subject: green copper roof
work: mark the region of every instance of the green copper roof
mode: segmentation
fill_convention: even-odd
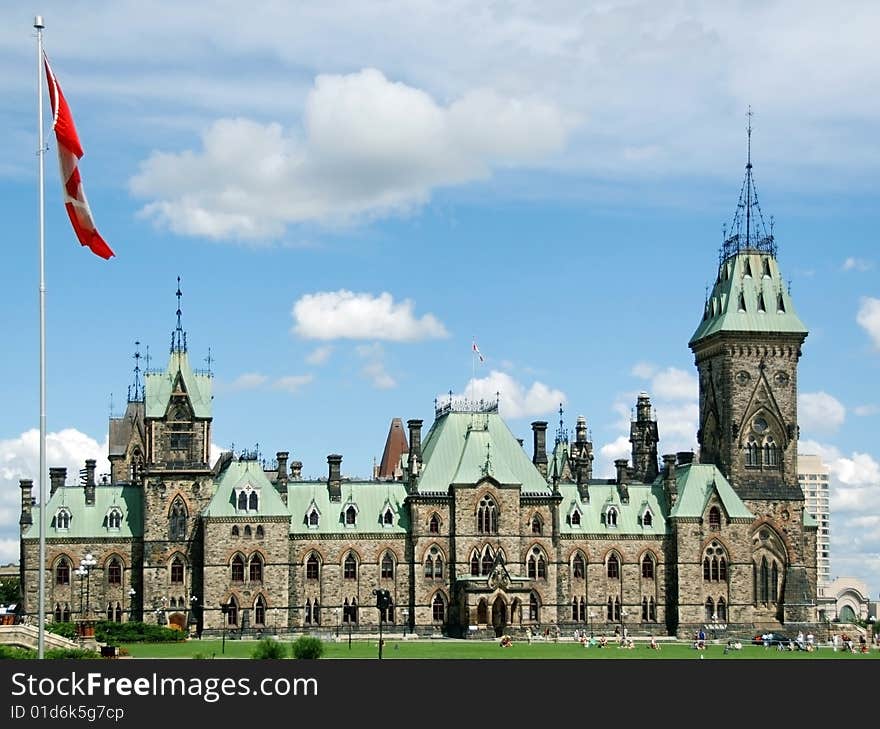
[[[419,493],[446,492],[452,483],[476,483],[488,475],[503,484],[520,484],[524,493],[548,494],[549,490],[545,481],[513,434],[497,412],[460,412],[452,411],[441,415],[436,419],[423,443],[422,452],[423,464],[417,486]]]
[[[560,533],[573,535],[580,534],[593,534],[664,535],[667,529],[665,514],[665,497],[662,486],[662,482],[658,480],[654,485],[628,485],[629,502],[622,505],[616,483],[600,482],[590,482],[588,486],[589,503],[580,502],[577,486],[571,483],[561,483],[557,489],[562,497],[560,508]],[[609,507],[613,507],[617,512],[616,526],[608,525],[606,515]],[[571,525],[571,516],[576,508],[580,513],[580,526]],[[651,526],[643,526],[642,519],[646,511],[651,511]]]
[[[145,375],[145,396],[146,418],[160,418],[165,415],[178,373],[179,373],[191,403],[196,418],[211,418],[212,379],[208,374],[196,373],[190,368],[187,352],[174,350],[171,354],[166,372],[150,372]]]
[[[341,501],[331,503],[326,481],[311,482],[288,482],[288,504],[291,517],[290,532],[300,535],[350,533],[354,535],[368,533],[406,534],[409,527],[408,515],[403,506],[406,492],[402,481],[341,482]],[[350,526],[345,525],[344,512],[352,503],[355,507],[357,514],[355,525]],[[318,526],[309,528],[307,517],[312,508],[316,508],[319,515]],[[383,516],[388,506],[392,510],[392,525],[383,524]]]
[[[236,516],[246,514],[255,516],[256,518],[268,516],[285,516],[289,513],[280,496],[265,474],[260,463],[255,460],[232,460],[221,473],[217,481],[214,495],[201,514],[207,517],[217,517]],[[241,511],[237,510],[237,495],[239,489],[247,489],[248,485],[258,493],[258,508],[255,512]]]
[[[85,504],[85,495],[83,486],[60,487],[48,500],[47,511],[46,539],[61,539],[99,537],[127,538],[143,536],[142,493],[139,487],[124,485],[115,486],[97,485],[95,489],[95,503],[92,507]],[[32,509],[33,523],[22,536],[36,539],[39,535],[39,518],[40,507],[35,505]],[[112,508],[118,508],[122,515],[120,529],[110,529],[107,517]],[[57,515],[64,508],[70,516],[68,529],[60,529],[57,525]]]
[[[675,505],[670,513],[669,517],[703,517],[708,500],[716,491],[729,518],[754,518],[753,514],[748,510],[720,471],[713,465],[694,463],[677,467],[676,476],[678,497]]]
[[[698,341],[718,332],[789,333],[806,335],[808,331],[797,315],[790,295],[780,273],[775,257],[768,253],[751,250],[744,250],[728,257],[720,266],[717,280],[705,307],[703,319],[690,340],[691,346]]]
[[[809,511],[803,510],[803,525],[806,527],[818,528],[818,523],[813,515],[808,512]]]

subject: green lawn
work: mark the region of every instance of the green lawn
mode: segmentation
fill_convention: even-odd
[[[609,646],[584,648],[571,642],[550,643],[536,642],[530,645],[524,641],[515,643],[511,648],[501,648],[496,641],[452,640],[387,640],[383,654],[384,659],[650,659],[698,659],[701,653],[707,659],[731,660],[740,659],[806,660],[829,659],[863,660],[880,658],[880,651],[872,650],[868,655],[837,652],[825,647],[811,653],[767,650],[762,647],[744,645],[742,650],[724,654],[724,643],[711,644],[702,652],[694,650],[688,642],[664,643],[660,651],[651,650],[646,644],[638,644],[632,650]],[[183,643],[139,644],[127,644],[123,646],[133,658],[249,658],[256,645],[255,641],[226,640],[224,653],[221,640],[191,640]],[[353,640],[350,649],[347,640],[325,643],[325,658],[345,659],[377,658],[377,640]],[[283,641],[288,648],[291,641]]]

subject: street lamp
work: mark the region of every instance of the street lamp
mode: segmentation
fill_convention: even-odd
[[[79,567],[76,572],[82,577],[85,576],[86,588],[86,596],[85,607],[90,615],[91,610],[90,601],[90,580],[89,578],[91,569],[96,565],[97,561],[91,552],[87,552],[85,556],[81,559]]]
[[[136,590],[131,586],[128,593],[130,600],[129,621],[131,622],[133,620],[134,606],[134,598],[136,594]]]
[[[220,607],[222,614],[222,654],[225,654],[225,638],[226,632],[227,618],[230,608],[229,603],[221,603]]]
[[[84,579],[88,572],[84,565],[80,564],[74,571],[74,574],[80,578],[80,619],[82,619],[84,614]]]
[[[402,608],[403,622],[403,636],[406,637],[407,633],[408,624],[409,612],[408,608]]]
[[[275,635],[277,635],[277,626],[278,612],[278,608],[273,608],[273,630]]]
[[[595,617],[595,612],[591,609],[589,612],[590,636],[592,640],[593,637],[593,621]]]
[[[867,637],[867,646],[869,652],[874,641],[874,628],[875,616],[869,615],[867,619],[868,634]]]
[[[336,626],[335,636],[338,641],[339,635],[339,616],[340,608],[336,606],[333,610],[335,616]]]
[[[621,627],[622,639],[625,644],[627,637],[627,630],[625,626],[625,621],[628,615],[627,611],[625,608],[621,610]]]

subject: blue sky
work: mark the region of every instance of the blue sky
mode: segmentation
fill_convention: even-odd
[[[35,476],[38,444],[38,258],[34,13],[45,16],[45,47],[74,116],[86,154],[79,166],[97,226],[117,255],[107,263],[78,246],[62,208],[53,137],[46,162],[49,465],[68,465],[72,476],[85,457],[105,455],[108,414],[123,409],[136,340],[150,347],[151,366],[164,366],[174,324],[176,277],[180,275],[190,355],[198,366],[211,348],[215,376],[214,441],[219,448],[257,446],[267,458],[288,449],[309,477],[325,475],[327,453],[343,453],[343,472],[366,477],[381,454],[391,417],[433,419],[433,399],[442,392],[501,393],[501,408],[515,433],[530,443],[530,421],[548,419],[555,433],[561,401],[567,428],[584,414],[592,431],[599,475],[610,475],[614,458],[626,455],[629,412],[642,388],[654,399],[663,453],[695,446],[697,385],[687,341],[699,322],[706,287],[715,276],[723,225],[732,219],[745,167],[747,107],[753,106],[753,169],[765,218],[774,217],[779,260],[800,316],[810,330],[800,367],[801,451],[822,454],[832,471],[832,573],[866,580],[875,599],[880,585],[880,398],[876,386],[880,347],[880,292],[877,288],[879,55],[872,33],[880,13],[872,3],[753,3],[549,2],[257,3],[44,2],[0,7],[0,148],[0,196],[5,212],[3,401],[0,430],[0,561],[17,559],[18,478]],[[486,360],[475,369],[470,346],[474,338]]]

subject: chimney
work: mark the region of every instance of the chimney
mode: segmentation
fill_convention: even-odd
[[[407,423],[409,430],[409,457],[411,461],[414,457],[421,462],[421,430],[423,421],[419,419],[409,419]]]
[[[617,459],[614,461],[616,470],[616,481],[622,504],[629,502],[627,481],[628,477],[627,459]]]
[[[277,477],[275,486],[285,505],[287,504],[287,491],[288,477],[287,464],[289,456],[289,452],[285,451],[280,451],[276,453],[277,465]]]
[[[589,491],[588,484],[590,476],[588,472],[587,459],[585,456],[578,456],[574,458],[575,474],[579,496],[582,502],[589,503]]]
[[[302,478],[302,467],[303,465],[301,461],[292,461],[290,465],[290,480],[296,481],[300,481]]]
[[[546,437],[547,421],[535,421],[531,423],[533,434],[533,463],[542,475],[546,478],[548,461],[546,451]]]
[[[587,428],[586,421],[584,416],[578,416],[576,426],[576,443],[587,443]]]
[[[85,462],[85,506],[95,506],[95,489],[96,483],[95,481],[96,459],[87,459]]]
[[[32,507],[33,497],[32,493],[33,487],[33,481],[30,479],[20,479],[21,499],[21,512],[19,524],[23,528],[33,523],[32,516]]]
[[[63,488],[66,480],[67,469],[64,467],[53,467],[49,469],[50,483],[50,496],[54,494],[59,488]]]
[[[692,451],[684,451],[676,453],[679,466],[689,465],[693,462],[694,454]]]
[[[327,458],[329,468],[328,487],[329,496],[331,502],[337,502],[341,501],[341,480],[340,469],[342,456],[338,454],[330,454]]]
[[[664,471],[663,472],[663,482],[664,490],[667,496],[670,508],[674,505],[677,499],[676,461],[676,455],[672,454],[665,454],[663,458]]]

